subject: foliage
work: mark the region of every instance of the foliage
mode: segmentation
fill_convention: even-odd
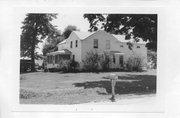
[[[156,52],[149,50],[147,52],[147,58],[148,64],[151,64],[148,66],[152,66],[149,68],[153,69],[151,68],[156,69],[157,67],[157,52]]]
[[[107,71],[105,70],[109,70],[109,66],[112,60],[111,61],[110,54],[106,52],[104,52],[103,55],[100,56],[100,61],[99,59],[100,63],[100,64],[102,68],[102,70]]]
[[[79,63],[77,61],[73,60],[70,61],[70,66],[71,70],[75,71],[76,69],[79,65]]]
[[[71,61],[66,59],[61,59],[59,62],[59,66],[58,66],[60,70],[64,71],[65,72],[71,71],[70,70],[71,67],[70,66]]]
[[[78,30],[76,26],[70,25],[68,25],[64,30],[63,35],[65,39],[67,39],[71,33],[73,31],[77,31]]]
[[[38,54],[39,53],[35,52],[37,47],[38,49],[38,44],[50,34],[55,28],[51,23],[52,20],[55,19],[57,14],[27,14],[26,17],[22,23],[24,23],[23,24],[22,28],[21,26],[22,32],[20,39],[21,37],[21,56],[24,57],[30,57],[32,62],[32,67],[31,71],[35,71],[35,60],[38,56]]]
[[[135,57],[129,57],[126,63],[126,69],[131,72],[132,71],[138,71],[138,72],[142,71],[143,63],[143,59],[142,58],[138,56],[133,56]]]
[[[51,52],[59,50],[58,49],[57,44],[61,42],[67,38],[68,38],[72,31],[74,31],[78,30],[76,26],[68,25],[70,26],[68,26],[65,28],[63,33],[61,35],[61,32],[59,30],[55,29],[50,33],[47,39],[45,44],[44,44],[43,48],[42,52],[43,50],[43,55],[45,56],[46,54]]]
[[[68,72],[75,71],[79,65],[79,63],[74,60],[61,59],[59,62],[58,67],[59,69],[65,72]]]
[[[146,46],[149,47],[147,48],[156,51],[157,51],[157,14],[84,14],[84,18],[87,18],[90,24],[90,28],[89,31],[97,31],[99,28],[99,24],[100,25],[102,26],[100,28],[103,29],[108,32],[115,34],[124,34],[126,35],[126,39],[130,39],[132,36],[138,43],[139,39],[140,38],[141,38],[145,41],[149,41],[148,42]]]
[[[52,52],[53,51],[57,51],[58,49],[57,44],[64,40],[64,38],[61,34],[60,31],[59,31],[55,29],[53,32],[52,30],[52,32],[47,39],[44,45],[43,46],[43,50],[42,51],[44,56],[48,53]]]
[[[85,66],[83,68],[88,71],[97,71],[99,66],[99,62],[100,58],[97,52],[91,51],[89,52],[87,52],[85,59],[81,62],[83,62],[83,66]]]

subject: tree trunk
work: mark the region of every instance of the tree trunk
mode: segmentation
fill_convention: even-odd
[[[31,53],[31,72],[35,72],[36,71],[35,66],[35,54],[34,56],[35,48],[35,39],[33,39]]]

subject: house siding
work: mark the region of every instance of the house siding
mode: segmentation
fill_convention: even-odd
[[[66,49],[67,49],[72,52],[72,55],[75,55],[75,61],[79,62],[80,64],[81,60],[81,49],[82,49],[81,45],[81,41],[77,35],[76,35],[73,31],[67,40],[66,43]],[[76,48],[76,39],[78,41],[78,45]],[[72,40],[73,44],[72,42],[72,49],[70,46]]]
[[[121,42],[119,41],[114,37],[110,34],[105,32],[106,31],[99,31],[94,34],[88,37],[82,41],[82,45],[81,50],[82,60],[85,59],[87,52],[92,51],[90,50],[98,52],[100,54],[101,54],[105,51],[118,51],[124,53],[123,58],[124,62],[126,62],[127,61],[129,57],[134,56],[138,56],[142,58],[143,58],[144,63],[146,63],[147,57],[147,50],[144,44],[133,43],[133,45],[132,50],[129,49],[127,43]],[[112,62],[111,68],[119,68],[119,65],[117,64],[119,61],[119,59],[116,55],[115,59],[117,63],[113,64]],[[98,39],[98,48],[93,48],[93,39]],[[106,46],[106,40],[110,40],[110,49],[107,49]],[[120,45],[123,45],[123,47],[120,47]],[[137,46],[140,46],[140,48],[137,48]]]
[[[71,51],[72,54],[71,57],[72,60],[74,54],[75,56],[75,61],[79,62],[81,69],[83,66],[83,60],[86,58],[87,52],[94,51],[95,51],[100,54],[102,54],[105,52],[113,51],[117,51],[123,53],[123,62],[125,62],[125,64],[129,57],[136,56],[138,56],[142,58],[144,63],[147,63],[147,49],[144,44],[137,43],[133,43],[133,45],[132,50],[129,49],[127,43],[125,42],[120,42],[121,39],[118,39],[111,34],[108,33],[100,30],[87,37],[84,39],[80,39],[76,33],[74,32],[72,32],[68,38],[67,37],[66,42],[58,45],[58,50],[66,49],[70,51]],[[110,68],[121,68],[119,63],[120,61],[120,55],[115,55],[115,63],[110,64]],[[94,48],[94,39],[98,39],[98,48]],[[107,48],[106,42],[107,43],[108,41],[108,44],[110,40],[110,48]],[[72,48],[70,47],[71,41],[73,42],[72,44]],[[76,48],[76,41],[78,41],[78,45]],[[138,45],[141,48],[137,48]],[[124,40],[123,38],[122,40]]]

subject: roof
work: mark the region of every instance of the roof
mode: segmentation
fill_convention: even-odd
[[[116,54],[123,55],[125,54],[119,51],[110,51],[110,54]]]
[[[71,51],[67,50],[68,49],[63,49],[63,50],[52,52],[47,54],[47,55],[60,54],[71,54]]]
[[[118,41],[123,42],[128,42],[130,41],[125,39],[125,35],[118,35],[112,34]]]
[[[77,31],[73,31],[80,39],[84,39],[95,33],[96,32],[83,32]]]
[[[127,43],[128,42],[141,44],[145,44],[147,43],[140,38],[139,42],[134,42],[134,39],[132,38],[128,40],[125,39],[126,36],[124,35],[116,35],[112,34],[115,38],[121,42]]]
[[[97,32],[99,31],[93,32],[86,32],[76,31],[72,31],[82,40],[92,35]],[[133,39],[127,40],[125,39],[125,35],[118,35],[112,34],[112,36],[114,36],[118,41],[126,43],[130,41],[131,42],[135,41]],[[146,44],[146,42],[144,42],[141,38],[139,42],[136,43],[142,44]],[[98,30],[101,31],[103,30]],[[104,30],[104,32],[105,32],[105,31]],[[63,42],[62,41],[62,43],[63,43]]]
[[[66,40],[64,40],[59,43],[58,44],[58,45],[66,43]]]

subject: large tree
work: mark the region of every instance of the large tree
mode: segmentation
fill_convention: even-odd
[[[23,26],[21,27],[22,31],[21,38],[21,57],[27,57],[31,58],[32,65],[31,66],[31,71],[35,71],[35,59],[38,58],[38,53],[36,52],[36,48],[38,48],[38,44],[44,39],[53,31],[55,27],[52,25],[51,21],[56,18],[57,14],[35,14],[29,13],[31,14],[27,14],[26,17],[22,23],[23,23]]]
[[[89,31],[95,31],[101,28],[108,32],[115,34],[125,34],[127,40],[131,38],[132,37],[136,40],[134,41],[139,41],[140,38],[144,39],[143,40],[148,42],[146,46],[148,47],[146,48],[153,50],[153,51],[157,51],[157,15],[155,14],[84,14],[84,18],[87,18],[90,24],[90,28]]]

